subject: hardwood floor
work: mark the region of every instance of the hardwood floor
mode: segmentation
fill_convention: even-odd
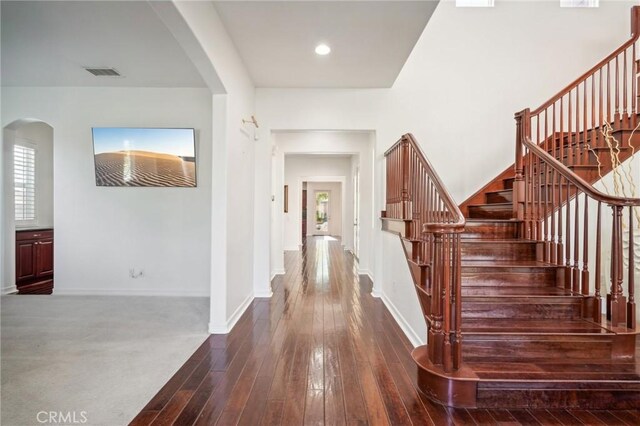
[[[131,425],[233,425],[360,424],[383,425],[471,425],[475,424],[530,425],[640,425],[640,410],[602,411],[570,410],[481,410],[448,408],[432,402],[416,390],[417,369],[410,355],[412,346],[381,301],[370,296],[371,282],[365,276],[358,277],[352,255],[343,251],[338,241],[317,237],[308,239],[303,252],[287,252],[286,257],[286,275],[277,277],[273,284],[274,296],[269,299],[256,299],[229,335],[211,335],[134,419]]]

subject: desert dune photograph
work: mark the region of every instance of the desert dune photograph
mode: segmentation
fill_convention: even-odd
[[[93,128],[96,186],[155,187],[196,187],[196,173],[194,129],[140,128]]]

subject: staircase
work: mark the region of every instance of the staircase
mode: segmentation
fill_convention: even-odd
[[[517,114],[516,162],[458,207],[453,201],[412,134],[405,135],[387,151],[387,209],[381,213],[383,230],[400,235],[428,330],[428,344],[414,349],[420,390],[434,400],[455,407],[518,408],[640,409],[640,354],[638,350],[634,290],[634,245],[634,208],[640,205],[640,199],[606,195],[590,186],[611,170],[611,136],[622,142],[617,155],[622,162],[631,156],[633,148],[640,150],[640,136],[632,132],[639,123],[636,78],[640,75],[635,53],[640,25],[640,6],[632,9],[632,39],[535,111],[527,109]],[[610,69],[615,62],[615,73],[603,76],[603,69]],[[628,242],[628,251],[623,251],[623,236]],[[602,220],[609,208],[611,221]],[[633,78],[633,84],[627,82],[627,74]],[[602,247],[611,247],[610,256]]]

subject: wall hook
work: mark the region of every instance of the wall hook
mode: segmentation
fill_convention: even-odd
[[[244,124],[248,124],[246,123],[252,124],[257,128],[259,128],[258,122],[257,121],[255,117],[255,116],[252,115],[251,118],[251,120],[247,120],[243,119],[242,122]]]

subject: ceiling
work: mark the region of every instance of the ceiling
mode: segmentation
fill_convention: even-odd
[[[215,6],[257,87],[292,88],[382,88],[391,87],[437,5],[437,1],[215,1]],[[329,45],[333,51],[328,56],[319,56],[314,53],[315,46],[321,42]]]
[[[146,1],[79,1],[61,2],[39,1],[1,1],[1,73],[3,86],[115,86],[138,87],[206,87],[205,83],[192,63],[164,24]],[[124,77],[96,77],[84,70],[84,66],[99,67],[115,67]]]

